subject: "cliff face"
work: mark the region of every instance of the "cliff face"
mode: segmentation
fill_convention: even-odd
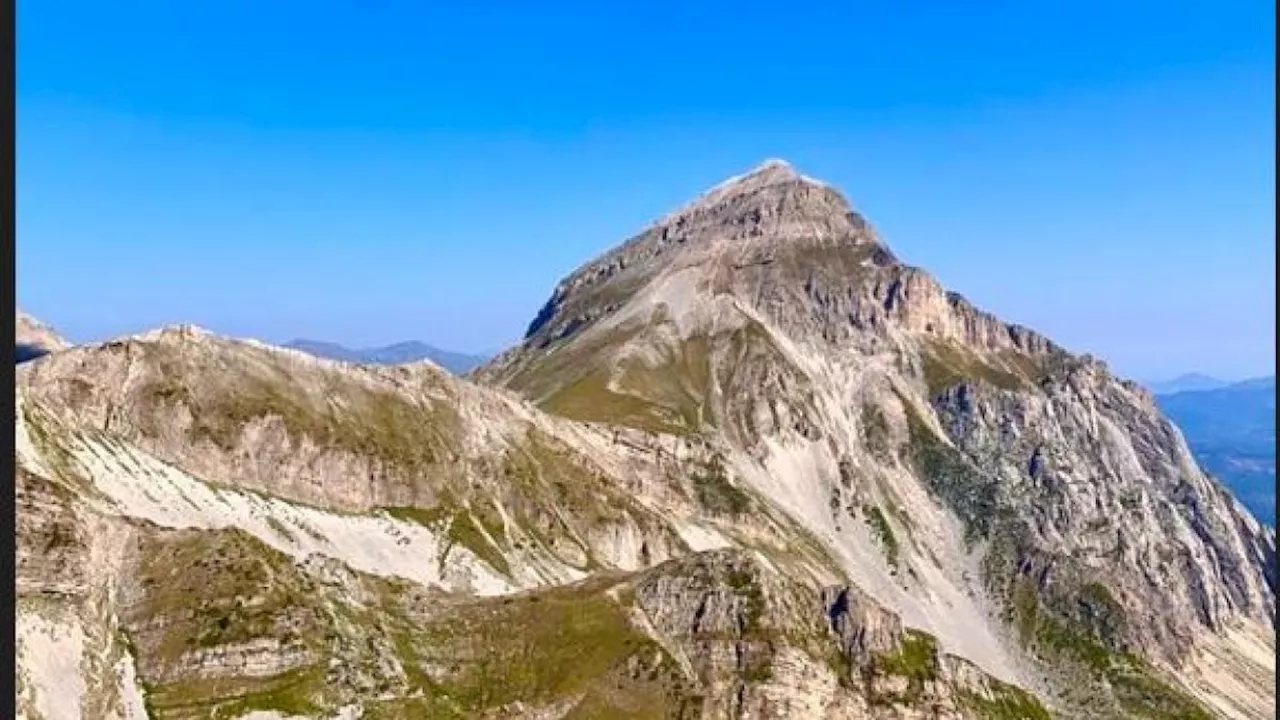
[[[521,343],[463,381],[428,363],[390,368],[351,365],[181,327],[55,353],[18,368],[19,704],[26,717],[529,717],[846,718],[875,717],[1270,717],[1274,712],[1274,540],[1191,460],[1184,442],[1144,391],[1028,329],[1005,324],[898,260],[836,190],[774,161],[718,187],[560,282]]]

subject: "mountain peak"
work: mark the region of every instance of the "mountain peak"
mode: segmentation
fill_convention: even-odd
[[[784,159],[778,158],[768,158],[751,170],[746,175],[751,176],[769,173],[793,177],[800,177],[799,174],[791,164]]]
[[[1225,387],[1231,383],[1197,372],[1190,372],[1168,380],[1148,383],[1151,389],[1157,395],[1166,395],[1180,392],[1213,390]]]
[[[775,167],[792,168],[792,165],[787,160],[780,158],[766,158],[757,168]]]
[[[868,268],[893,266],[896,261],[861,214],[853,210],[845,196],[832,186],[802,174],[784,160],[768,159],[745,173],[730,177],[562,279],[526,331],[526,339],[539,335],[538,343],[549,343],[553,337],[564,337],[623,307],[646,286],[653,290],[644,298],[666,297],[662,279],[681,274],[680,288],[719,287],[713,295],[758,296],[764,287],[772,294],[782,286],[803,294],[804,278],[819,262],[821,273],[845,277],[862,276]],[[710,296],[682,290],[666,301],[668,309],[693,307]]]
[[[801,174],[787,161],[776,158],[770,158],[744,173],[727,178],[704,192],[690,204],[673,215],[678,215],[686,211],[718,204],[734,197],[749,195],[764,189],[787,184],[802,184],[826,188],[826,184]]]

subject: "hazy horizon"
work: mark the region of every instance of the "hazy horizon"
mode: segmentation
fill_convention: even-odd
[[[1256,20],[1267,8],[1256,3],[1079,3],[1055,10],[977,6],[906,10],[813,8],[779,17],[770,5],[747,3],[730,16],[657,3],[638,9],[574,6],[514,8],[500,15],[464,7],[408,9],[229,4],[200,8],[153,2],[127,9],[58,2],[22,5],[18,49],[18,303],[75,341],[97,340],[179,321],[281,344],[298,337],[367,348],[413,339],[456,352],[488,353],[514,343],[562,276],[710,186],[774,156],[840,189],[898,255],[1005,320],[1033,327],[1073,351],[1094,353],[1124,376],[1153,381],[1195,371],[1228,380],[1275,374],[1274,27]]]

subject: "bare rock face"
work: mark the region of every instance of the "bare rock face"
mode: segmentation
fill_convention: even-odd
[[[701,712],[714,717],[981,717],[1011,711],[1028,718],[1048,717],[1047,711],[1032,695],[996,680],[968,662],[941,652],[933,636],[904,627],[900,618],[849,586],[831,586],[817,590],[780,575],[757,557],[736,551],[718,551],[671,562],[644,574],[630,585],[644,623],[689,676],[697,677],[709,691]]]
[[[960,384],[934,399],[934,408],[954,445],[997,479],[1001,503],[1012,510],[1027,554],[1041,554],[1038,570],[1106,586],[1127,620],[1109,630],[1146,653],[1174,662],[1189,651],[1196,629],[1220,630],[1235,615],[1269,626],[1274,615],[1274,537],[1264,531],[1221,486],[1198,469],[1176,429],[1149,402],[1095,369],[1081,369],[1043,387],[1043,395],[1004,393],[982,385]],[[1042,581],[1055,585],[1059,578],[1048,577]]]
[[[1069,695],[1082,685],[1069,665],[1098,680],[1086,697],[1062,698],[1085,713],[1137,711],[1104,662],[1081,662],[1089,654],[1134,654],[1175,677],[1207,637],[1244,624],[1250,637],[1269,646],[1274,630],[1274,534],[1264,530],[1191,459],[1179,434],[1135,384],[1116,378],[1095,358],[1073,355],[1032,330],[1004,323],[943,288],[924,271],[901,264],[837,192],[778,163],[769,163],[716,189],[560,282],[521,345],[497,358],[476,377],[521,391],[551,412],[598,421],[601,407],[618,408],[613,420],[650,430],[715,438],[727,446],[733,471],[828,542],[850,573],[879,604],[902,611],[906,621],[937,633],[943,645],[1007,679]],[[1244,714],[1264,716],[1274,704]]]
[[[463,381],[428,363],[378,368],[326,360],[182,326],[53,353],[17,368],[18,706],[24,717],[519,717],[837,718],[1266,717],[1274,716],[1275,539],[1194,463],[1180,435],[1139,387],[1026,328],[1005,324],[898,259],[836,190],[774,160],[709,192],[561,281],[519,344]]]
[[[68,347],[71,345],[51,328],[19,309],[16,314],[16,347],[17,363],[22,363]]]

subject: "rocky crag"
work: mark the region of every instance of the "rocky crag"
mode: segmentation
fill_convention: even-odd
[[[17,369],[19,707],[24,717],[1010,718],[1078,717],[1257,718],[1274,716],[1274,538],[1194,463],[1180,435],[1141,388],[1030,330],[1001,322],[897,259],[836,190],[773,161],[716,188],[561,281],[520,344],[463,380],[427,362],[395,367],[356,366],[182,327],[54,352]]]
[[[16,362],[21,363],[70,346],[68,342],[52,329],[19,308],[16,313]]]

